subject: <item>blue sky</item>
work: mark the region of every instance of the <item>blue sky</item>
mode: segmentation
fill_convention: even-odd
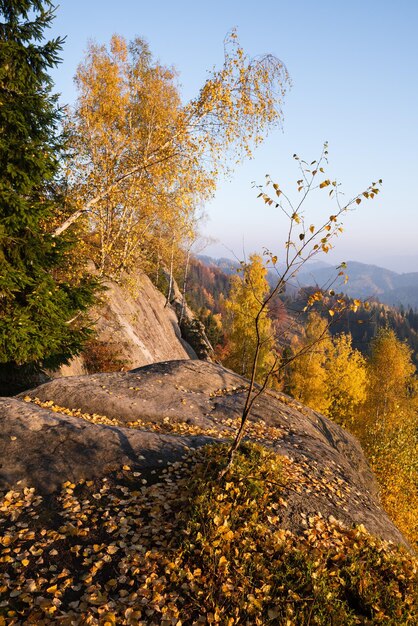
[[[61,0],[52,31],[67,37],[62,56],[63,62],[54,73],[55,83],[64,103],[73,103],[76,95],[72,80],[89,38],[104,44],[115,32],[132,39],[137,34],[147,40],[153,53],[163,64],[175,66],[179,72],[183,98],[187,100],[197,94],[211,68],[222,63],[224,36],[233,27],[237,28],[240,41],[249,56],[267,52],[277,55],[287,66],[294,84],[285,101],[283,129],[274,131],[250,161],[239,167],[231,179],[220,181],[216,196],[206,207],[207,219],[201,231],[218,241],[205,251],[214,256],[230,256],[232,251],[239,257],[266,247],[281,255],[285,234],[282,222],[274,210],[263,205],[251,185],[252,181],[262,183],[267,172],[284,187],[294,188],[298,176],[292,158],[294,152],[309,161],[317,157],[325,140],[329,142],[330,171],[342,184],[348,197],[364,189],[372,180],[383,179],[383,190],[377,200],[363,204],[345,219],[345,231],[327,261],[335,263],[350,259],[378,264],[400,271],[418,271],[418,207],[416,183],[418,176],[418,0],[352,0],[348,2],[327,1],[231,0],[204,2],[185,0],[152,2],[139,0]],[[313,222],[319,216],[321,206],[315,201],[310,208]]]

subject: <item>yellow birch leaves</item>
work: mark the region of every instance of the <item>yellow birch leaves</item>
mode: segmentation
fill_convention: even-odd
[[[280,123],[282,102],[289,80],[286,69],[280,61],[271,56],[249,59],[240,46],[233,31],[225,41],[225,59],[221,70],[213,71],[195,99],[184,105],[181,100],[175,71],[154,60],[146,43],[139,38],[129,43],[122,37],[114,35],[109,46],[90,44],[85,58],[77,70],[76,79],[79,95],[77,103],[68,125],[72,138],[73,160],[68,179],[75,206],[82,207],[77,211],[86,216],[85,226],[88,231],[89,252],[101,274],[116,277],[133,266],[147,266],[157,259],[167,265],[174,246],[180,249],[191,230],[196,231],[196,208],[213,194],[220,171],[232,160],[236,162],[250,154],[252,147],[260,143],[271,126]]]

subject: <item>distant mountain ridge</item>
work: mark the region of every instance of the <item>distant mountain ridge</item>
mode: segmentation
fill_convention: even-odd
[[[332,288],[338,292],[342,292],[353,298],[378,300],[382,303],[394,306],[418,308],[418,272],[399,273],[379,266],[352,261],[348,261],[345,271],[349,279],[344,285],[344,276],[338,277],[338,271],[335,266],[319,261],[307,263],[292,281],[292,288],[312,286],[317,286],[321,288],[328,288],[332,283]],[[206,265],[216,266],[227,274],[234,273],[239,266],[239,262],[227,258],[217,259],[202,255],[197,258]]]
[[[354,261],[348,261],[345,273],[350,278],[344,285],[344,276],[335,278],[338,273],[334,267],[330,267],[300,272],[297,277],[297,281],[300,286],[307,286],[316,285],[320,287],[326,286],[332,282],[334,290],[343,292],[351,297],[363,299],[377,299],[382,303],[393,306],[418,307],[418,272],[413,272],[401,274],[378,266]]]

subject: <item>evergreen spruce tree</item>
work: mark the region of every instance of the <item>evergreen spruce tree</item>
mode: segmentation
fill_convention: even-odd
[[[0,393],[7,394],[7,380],[14,371],[31,368],[57,367],[79,351],[89,331],[80,321],[79,313],[93,301],[94,281],[80,277],[75,281],[66,280],[65,265],[69,257],[69,239],[56,237],[48,233],[48,224],[52,222],[60,207],[59,186],[58,182],[64,146],[60,130],[60,112],[48,71],[58,63],[63,40],[59,38],[44,42],[44,32],[53,18],[53,6],[49,0],[0,0]]]

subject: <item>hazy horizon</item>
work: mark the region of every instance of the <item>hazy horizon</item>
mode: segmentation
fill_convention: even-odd
[[[414,255],[400,255],[378,256],[369,258],[344,257],[334,252],[329,256],[319,255],[311,260],[310,263],[322,263],[327,266],[333,267],[343,262],[356,262],[368,265],[372,265],[398,273],[398,274],[418,272],[418,254]],[[230,249],[219,243],[213,243],[202,249],[195,252],[196,255],[202,255],[210,257],[216,260],[224,258],[232,260],[243,260],[253,253],[258,253],[262,254],[263,249],[247,249],[240,256]]]

